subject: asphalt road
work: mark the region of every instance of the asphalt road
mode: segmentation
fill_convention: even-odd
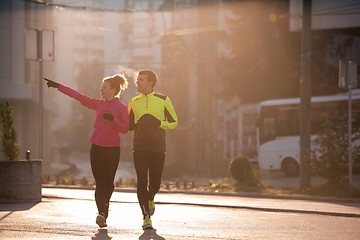
[[[155,230],[141,230],[142,220],[140,209],[137,203],[136,194],[132,193],[115,192],[112,198],[107,228],[99,229],[95,223],[96,207],[93,198],[93,191],[46,188],[43,191],[43,201],[37,204],[25,203],[0,204],[0,239],[94,239],[98,240],[121,239],[159,240],[224,239],[359,239],[360,233],[360,201],[336,201],[326,202],[306,200],[286,199],[276,199],[230,196],[198,195],[194,194],[159,194],[156,199],[156,212],[152,219]]]

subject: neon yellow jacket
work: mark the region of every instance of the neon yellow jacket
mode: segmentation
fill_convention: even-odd
[[[162,152],[166,152],[165,137],[165,131],[163,130],[176,128],[178,124],[178,119],[171,101],[169,97],[152,91],[150,94],[141,94],[131,99],[128,105],[129,119],[129,129],[130,131],[134,130],[133,146],[133,150],[139,151]]]

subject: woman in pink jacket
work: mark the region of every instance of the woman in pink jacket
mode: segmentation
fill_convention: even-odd
[[[108,216],[109,202],[114,189],[114,180],[120,157],[120,138],[119,133],[127,133],[129,124],[129,120],[127,106],[119,100],[120,91],[127,88],[127,80],[123,77],[119,75],[115,75],[103,79],[100,90],[101,94],[101,99],[97,99],[91,98],[61,84],[45,78],[49,87],[57,88],[61,92],[77,100],[83,105],[88,108],[96,111],[96,117],[92,134],[90,141],[92,143],[90,151],[90,158],[92,171],[96,182],[95,199],[99,213],[96,219],[96,223],[101,227],[107,227],[106,220]]]

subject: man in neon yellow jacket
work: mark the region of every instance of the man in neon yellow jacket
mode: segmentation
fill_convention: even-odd
[[[155,194],[160,190],[161,178],[164,164],[166,147],[165,140],[165,129],[174,129],[178,124],[178,120],[171,101],[169,97],[155,92],[153,89],[157,81],[157,77],[155,73],[149,70],[144,70],[139,72],[136,84],[138,90],[141,94],[131,99],[128,106],[129,116],[129,130],[134,131],[133,146],[133,152],[135,169],[137,174],[137,195],[144,219],[142,229],[152,229],[152,224],[150,216],[154,214],[155,208],[154,200]],[[148,175],[149,177],[149,185],[148,182]]]

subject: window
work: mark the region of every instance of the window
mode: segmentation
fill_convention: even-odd
[[[260,118],[260,144],[262,144],[270,140],[275,139],[276,135],[275,128],[275,122],[276,108],[274,107],[265,107],[261,110],[262,112]]]
[[[276,129],[276,135],[279,136],[289,136],[298,135],[299,133],[299,106],[281,106],[278,110],[277,116]]]

